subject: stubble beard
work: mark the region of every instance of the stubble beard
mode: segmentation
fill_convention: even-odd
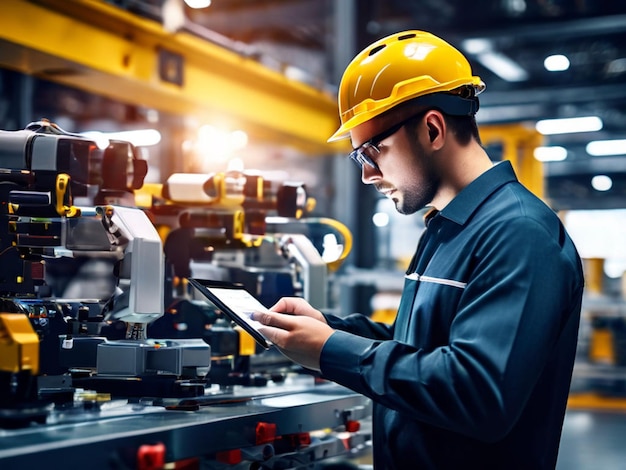
[[[409,215],[414,213],[422,209],[431,203],[435,197],[439,188],[439,179],[436,173],[425,158],[422,150],[420,153],[422,164],[419,171],[420,177],[407,186],[404,190],[399,191],[402,197],[394,199],[396,209],[400,214]]]
[[[397,212],[404,215],[410,215],[422,209],[432,202],[436,193],[436,184],[430,181],[424,181],[423,184],[416,188],[404,192],[402,199],[398,198],[393,198]]]

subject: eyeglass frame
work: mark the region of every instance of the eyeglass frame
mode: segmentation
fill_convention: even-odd
[[[382,141],[396,133],[410,121],[424,114],[428,110],[423,110],[403,120],[384,131],[374,136],[349,153],[349,158],[362,170],[364,164],[366,164],[377,171],[381,171],[379,167],[365,152],[369,149],[374,149],[377,153],[381,153],[378,147]]]

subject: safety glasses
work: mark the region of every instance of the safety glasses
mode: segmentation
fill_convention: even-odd
[[[376,135],[356,148],[349,154],[349,158],[357,164],[362,171],[364,163],[368,165],[379,172],[379,168],[373,159],[380,151],[379,146],[381,142],[397,132],[410,121],[425,113],[425,111],[421,111],[420,113],[413,115],[382,132]]]

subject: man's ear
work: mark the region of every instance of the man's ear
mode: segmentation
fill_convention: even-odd
[[[430,125],[428,127],[428,131],[431,144],[433,142],[439,134],[439,130],[434,126]]]
[[[437,110],[430,110],[425,117],[425,120],[428,132],[429,139],[431,143],[436,145],[434,146],[438,149],[443,146],[443,141],[445,137],[446,127],[444,118],[441,112]]]

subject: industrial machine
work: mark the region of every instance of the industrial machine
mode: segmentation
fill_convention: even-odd
[[[305,184],[267,180],[258,172],[228,171],[209,175],[176,173],[170,176],[163,185],[144,185],[138,196],[138,205],[147,211],[164,239],[164,247],[168,272],[174,281],[190,277],[219,277],[246,284],[263,303],[270,304],[285,295],[301,295],[318,308],[327,307],[327,271],[336,269],[349,253],[351,246],[351,235],[345,226],[332,219],[307,217],[315,205],[315,200],[307,195]],[[323,257],[325,237],[334,233],[343,241],[330,262]]]
[[[92,141],[66,132],[48,121],[29,124],[24,131],[0,133],[0,196],[2,211],[0,215],[0,258],[3,268],[0,290],[6,335],[15,338],[14,329],[7,326],[24,320],[9,320],[11,314],[29,318],[32,328],[30,335],[25,326],[19,329],[19,335],[31,336],[41,342],[40,357],[35,368],[31,350],[26,362],[24,348],[3,366],[5,375],[29,382],[37,372],[46,379],[36,379],[41,383],[26,390],[39,390],[39,398],[60,383],[67,386],[66,373],[70,374],[73,386],[97,383],[98,391],[112,391],[111,383],[131,394],[140,394],[169,378],[175,383],[190,369],[202,370],[201,375],[206,375],[210,366],[210,347],[201,340],[153,341],[146,337],[146,325],[163,314],[163,264],[162,245],[157,232],[144,212],[134,207],[115,205],[142,184],[146,171],[145,161],[137,159],[131,144],[115,140],[102,150]],[[111,277],[110,290],[102,289],[96,296],[64,298],[52,291],[59,286],[46,272],[48,266],[59,272],[71,271],[95,260],[105,267],[104,278]],[[116,320],[126,325],[123,339],[112,340],[100,335],[100,323]],[[11,377],[3,388],[3,393],[12,394]],[[55,376],[62,376],[57,384],[51,378]],[[128,382],[129,377],[143,379]],[[77,200],[90,205],[76,205]]]
[[[137,204],[147,212],[163,238],[166,267],[166,308],[164,316],[149,325],[149,336],[156,337],[204,338],[211,346],[213,357],[210,383],[223,385],[264,383],[271,378],[277,380],[286,371],[293,369],[294,365],[274,349],[260,353],[249,336],[233,329],[187,286],[186,280],[191,277],[242,283],[265,305],[270,306],[283,296],[302,296],[319,309],[327,306],[328,274],[339,266],[350,250],[351,236],[346,227],[335,220],[308,216],[315,203],[302,183],[267,180],[258,171],[229,171],[215,174],[172,174],[163,185],[146,185],[136,193]],[[333,236],[334,246],[327,241]]]
[[[218,309],[197,297],[185,281],[191,276],[243,282],[267,305],[282,295],[302,295],[322,309],[326,304],[327,273],[343,261],[350,247],[350,233],[336,221],[301,217],[313,206],[302,185],[267,181],[259,175],[244,172],[209,175],[173,175],[161,188],[148,188],[149,204],[140,190],[148,167],[129,142],[111,141],[104,149],[88,138],[67,132],[46,120],[31,124],[21,131],[0,131],[0,429],[0,467],[21,469],[45,460],[50,467],[81,468],[82,462],[96,458],[94,468],[163,468],[168,462],[200,468],[313,468],[327,458],[351,455],[368,447],[369,431],[359,426],[369,415],[369,401],[293,366],[276,350],[258,351],[251,340],[225,320]],[[315,244],[322,245],[329,229],[343,238],[343,247],[334,246],[332,261],[324,258]],[[324,225],[318,241],[309,230]]]

